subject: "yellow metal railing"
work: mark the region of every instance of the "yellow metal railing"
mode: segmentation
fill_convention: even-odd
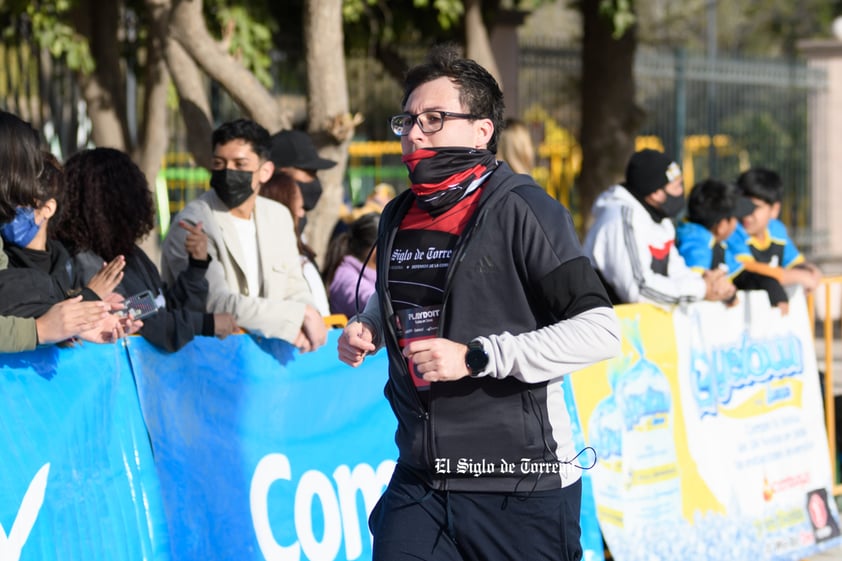
[[[835,496],[842,496],[842,484],[839,477],[839,463],[837,457],[836,434],[836,416],[834,396],[834,326],[834,322],[842,322],[840,318],[841,311],[839,299],[833,294],[839,294],[842,289],[842,276],[830,276],[823,279],[816,292],[823,296],[823,314],[819,314],[816,308],[816,293],[808,294],[807,300],[810,317],[814,320],[812,324],[813,330],[819,321],[822,325],[822,332],[824,356],[824,375],[822,379],[826,427],[833,485],[832,489]]]

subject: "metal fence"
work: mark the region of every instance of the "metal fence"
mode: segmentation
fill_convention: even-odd
[[[724,58],[712,59],[682,51],[661,52],[642,49],[637,52],[634,72],[638,104],[647,112],[637,145],[662,148],[683,164],[687,186],[707,177],[732,180],[750,166],[763,166],[776,170],[784,180],[785,190],[782,218],[791,229],[797,242],[808,252],[814,238],[810,222],[810,137],[808,131],[808,113],[817,93],[826,87],[826,76],[822,71],[807,67],[803,61]],[[542,155],[536,174],[549,183],[555,182],[559,185],[549,191],[562,195],[575,189],[577,144],[575,138],[580,126],[579,107],[580,53],[544,40],[521,43],[519,79],[519,107],[523,108],[523,118],[530,124]],[[568,165],[554,164],[553,158],[567,157]],[[564,170],[564,177],[558,178],[558,170]]]
[[[811,199],[808,114],[816,94],[827,86],[823,71],[807,67],[803,61],[720,58],[713,61],[694,53],[653,51],[641,48],[636,55],[635,72],[637,101],[647,114],[637,145],[663,148],[683,164],[687,185],[708,176],[731,180],[750,165],[763,165],[779,172],[787,185],[782,218],[788,224],[798,244],[808,253],[815,235],[810,224]],[[550,194],[570,205],[582,158],[576,138],[580,127],[580,52],[550,39],[527,39],[519,45],[519,118],[529,124],[540,157],[534,175]],[[13,46],[0,44],[0,107],[16,112],[41,128],[57,153],[87,143],[84,109],[70,72],[59,62],[31,50],[27,44]],[[347,59],[350,107],[366,116],[357,138],[366,143],[352,146],[347,182],[350,200],[360,202],[378,181],[389,181],[400,191],[406,181],[396,148],[379,141],[394,141],[385,119],[399,109],[400,87],[377,62],[364,56],[351,56]],[[175,211],[197,190],[206,189],[205,174],[186,172],[177,154],[169,155],[163,171],[172,181],[170,210]],[[303,72],[299,66],[277,68],[277,83],[286,85],[279,95],[297,94],[304,80],[290,80],[289,75]],[[214,106],[226,114],[237,110],[234,105],[224,103],[225,94],[212,87]],[[174,113],[170,123],[176,135],[184,133],[178,115]],[[178,153],[184,143],[173,139],[171,150]],[[416,49],[409,53],[413,62],[424,54]]]

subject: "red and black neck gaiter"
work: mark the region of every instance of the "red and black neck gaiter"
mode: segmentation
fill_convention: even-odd
[[[439,148],[423,148],[403,157],[402,160],[408,168],[412,191],[416,195],[418,207],[434,216],[445,212],[463,197],[468,187],[476,180],[486,175],[497,167],[497,162],[494,154],[487,150],[462,147],[443,147]]]

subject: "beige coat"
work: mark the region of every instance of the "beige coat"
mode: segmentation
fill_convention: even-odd
[[[258,197],[254,209],[254,215],[261,272],[261,289],[259,294],[250,294],[244,271],[244,257],[232,214],[212,190],[187,204],[175,218],[163,244],[161,269],[163,281],[171,286],[178,273],[187,268],[188,258],[184,245],[187,232],[177,225],[179,220],[186,218],[202,224],[208,236],[208,252],[212,259],[206,275],[209,285],[207,311],[211,313],[232,313],[240,327],[264,336],[293,341],[301,328],[306,304],[313,305],[310,292],[302,274],[291,215],[286,207],[269,199]]]

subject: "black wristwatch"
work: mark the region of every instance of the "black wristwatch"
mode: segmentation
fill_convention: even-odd
[[[475,340],[468,343],[468,349],[465,356],[465,362],[467,367],[473,376],[477,375],[485,369],[489,362],[489,358],[483,347],[481,342]]]

